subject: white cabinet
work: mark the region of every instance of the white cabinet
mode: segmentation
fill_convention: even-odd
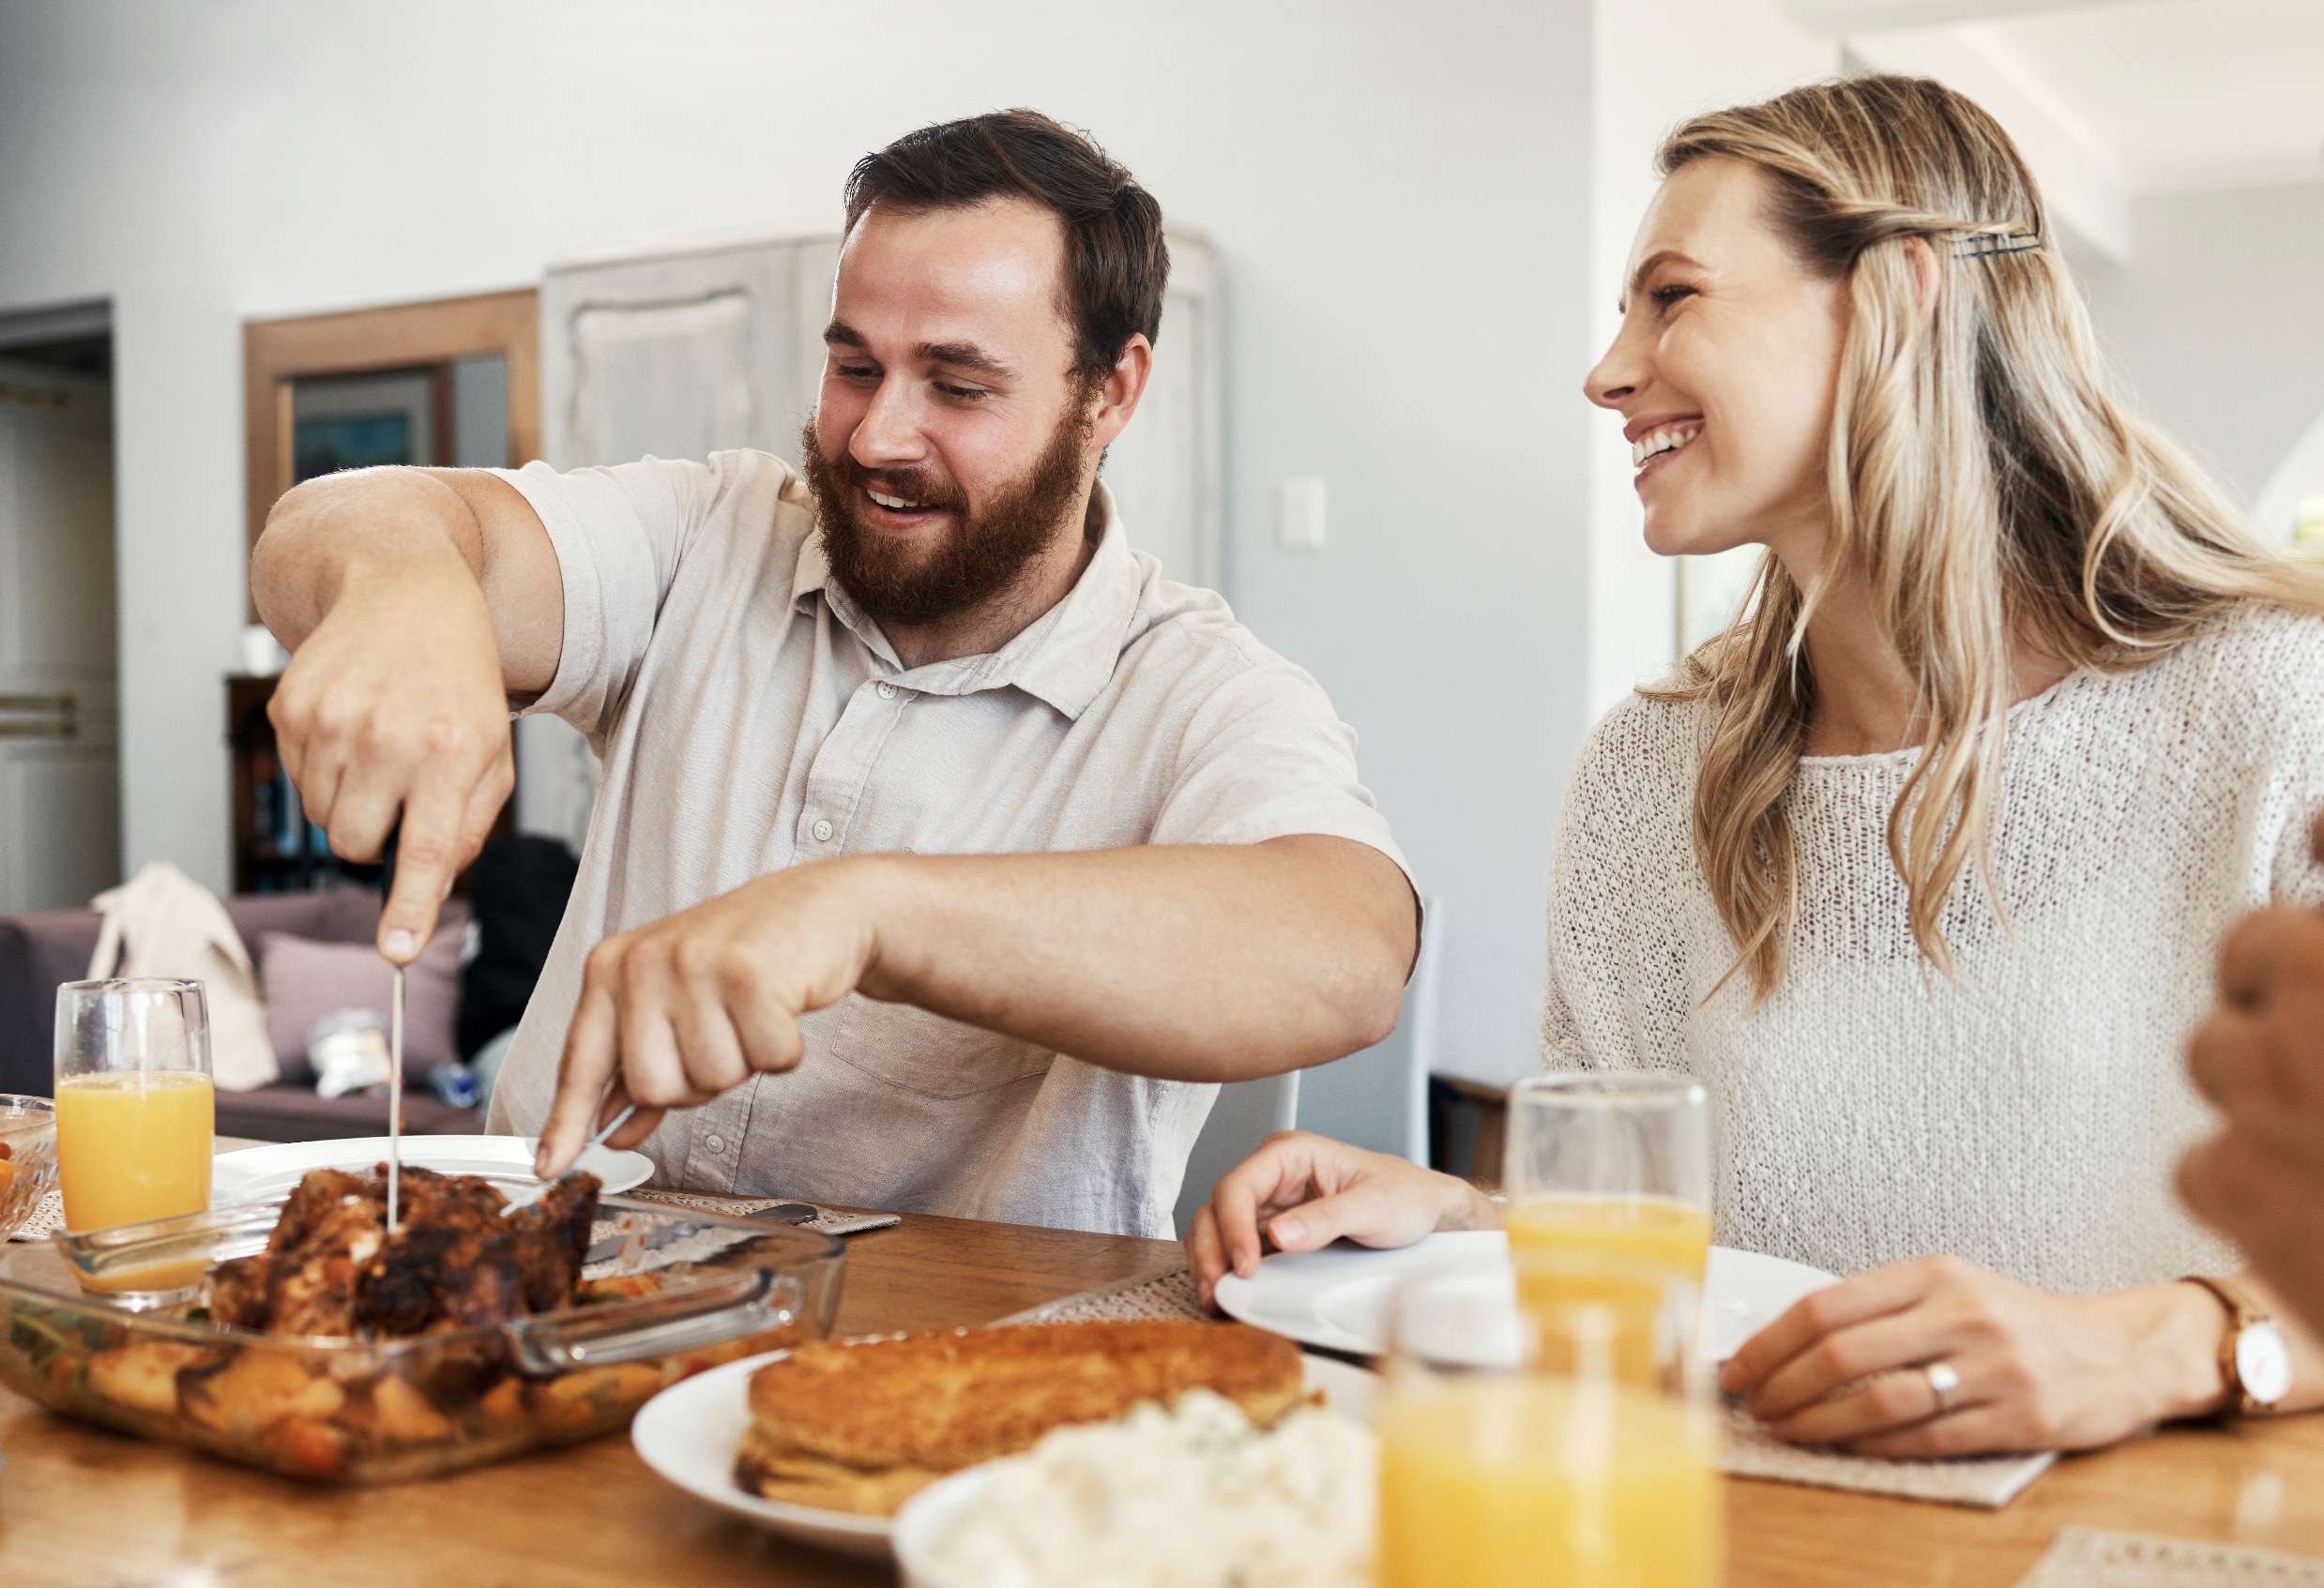
[[[680,252],[588,258],[552,267],[541,291],[544,455],[559,469],[655,457],[702,459],[714,450],[748,446],[796,459],[798,431],[813,407],[823,364],[822,340],[838,246],[835,234],[748,241]]]
[[[736,239],[576,257],[549,269],[540,294],[543,455],[559,469],[658,457],[700,459],[720,448],[756,447],[796,462],[798,436],[819,394],[839,238],[835,232]],[[1110,449],[1101,475],[1116,496],[1132,544],[1157,556],[1172,579],[1223,589],[1223,310],[1215,251],[1199,233],[1174,229],[1167,234],[1174,263],[1152,377],[1137,416]],[[519,729],[519,826],[582,841],[594,788],[595,765],[576,734],[530,718]]]

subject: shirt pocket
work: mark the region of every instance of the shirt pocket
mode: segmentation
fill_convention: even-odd
[[[906,1006],[887,1005],[852,994],[836,1006],[803,1017],[800,1023],[806,1050],[804,1065],[837,1062],[889,1086],[922,1096],[943,1099],[966,1096],[1045,1074],[1056,1060],[1053,1051]]]

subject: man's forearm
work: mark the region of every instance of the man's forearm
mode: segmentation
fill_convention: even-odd
[[[834,864],[858,868],[850,888],[870,911],[876,942],[859,990],[873,998],[903,1002],[1116,1069],[1184,1081],[1238,1081],[1327,1061],[1382,1039],[1394,1026],[1417,940],[1417,907],[1403,873],[1383,854],[1353,840],[1306,835],[1248,846],[1159,846],[1078,854],[983,856],[861,856]]]

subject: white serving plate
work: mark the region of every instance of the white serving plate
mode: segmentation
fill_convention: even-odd
[[[1378,1250],[1340,1244],[1313,1253],[1268,1255],[1252,1279],[1227,1274],[1217,1285],[1216,1302],[1229,1316],[1303,1343],[1359,1354],[1377,1354],[1385,1346],[1384,1314],[1393,1287],[1413,1275],[1444,1271],[1507,1271],[1508,1252],[1503,1231],[1437,1233],[1410,1247]],[[1747,1338],[1807,1293],[1836,1282],[1836,1276],[1792,1261],[1713,1246],[1708,1264],[1702,1350],[1713,1361],[1724,1361]]]
[[[320,1167],[364,1172],[386,1159],[388,1139],[383,1136],[267,1145],[220,1154],[213,1161],[212,1207],[276,1201],[287,1196],[306,1172]],[[537,1139],[503,1135],[403,1136],[400,1162],[447,1174],[477,1174],[498,1180],[529,1184],[538,1182],[533,1168]],[[656,1171],[652,1160],[639,1153],[596,1147],[584,1152],[580,1167],[599,1177],[606,1193],[625,1191],[646,1183]]]
[[[664,1479],[730,1514],[797,1541],[857,1555],[884,1558],[890,1553],[895,1519],[812,1507],[763,1498],[740,1488],[733,1479],[734,1459],[750,1423],[747,1383],[755,1369],[788,1354],[778,1351],[719,1367],[666,1388],[638,1412],[631,1425],[632,1443],[643,1460]],[[1375,1374],[1334,1360],[1305,1357],[1305,1387],[1323,1393],[1327,1404],[1357,1416],[1369,1418],[1378,1388]],[[930,1493],[980,1472],[971,1468],[931,1488]]]

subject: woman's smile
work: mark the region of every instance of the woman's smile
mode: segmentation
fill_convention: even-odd
[[[1632,459],[1637,480],[1642,481],[1665,460],[1686,446],[1702,433],[1704,423],[1700,416],[1690,415],[1634,422],[1625,430],[1632,446]]]

